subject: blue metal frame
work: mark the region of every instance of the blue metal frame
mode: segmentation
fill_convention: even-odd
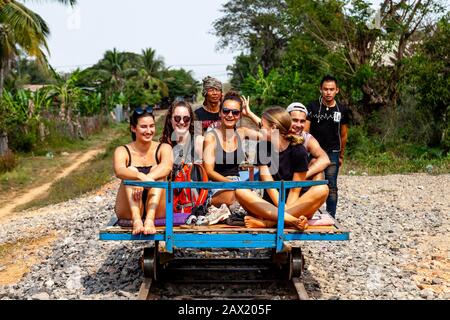
[[[148,182],[125,180],[123,184],[131,186],[137,186],[149,188],[164,188],[166,192],[166,226],[164,234],[145,235],[141,234],[137,235],[133,235],[130,233],[100,233],[100,240],[144,240],[165,241],[165,245],[166,251],[172,253],[174,247],[183,248],[275,248],[277,253],[282,250],[284,241],[303,240],[334,241],[341,241],[349,239],[349,232],[335,233],[310,233],[306,232],[290,233],[284,233],[284,219],[285,197],[286,189],[315,186],[327,184],[327,180],[313,181],[276,181],[272,182],[252,181],[226,182]],[[279,199],[277,228],[275,234],[267,233],[231,233],[227,234],[191,233],[174,233],[173,228],[173,188],[231,189],[264,189],[275,188],[279,190]]]

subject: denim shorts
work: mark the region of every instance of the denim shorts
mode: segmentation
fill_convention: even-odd
[[[210,189],[209,192],[209,197],[212,197],[223,191],[231,190],[235,190],[233,189]],[[238,176],[227,176],[225,177],[233,181],[240,181],[240,177]]]

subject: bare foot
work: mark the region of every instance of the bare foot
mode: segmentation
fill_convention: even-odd
[[[133,228],[132,233],[133,235],[137,235],[143,232],[144,231],[144,227],[142,221],[142,219],[138,218],[140,219],[133,220]]]
[[[261,219],[251,216],[248,215],[244,217],[244,221],[246,228],[268,228],[273,227],[275,226],[275,222],[270,221]]]
[[[296,228],[302,231],[306,229],[308,226],[308,219],[304,216],[303,215],[298,218],[298,222],[295,225]]]
[[[152,220],[148,219],[146,221],[145,219],[144,225],[143,232],[145,235],[154,234],[156,233],[156,229]]]

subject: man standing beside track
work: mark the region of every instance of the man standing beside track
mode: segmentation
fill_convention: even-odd
[[[339,169],[343,163],[344,152],[347,140],[347,135],[349,119],[349,109],[334,99],[339,92],[337,80],[334,76],[327,75],[321,80],[320,87],[320,96],[318,100],[313,102],[308,105],[308,114],[306,123],[304,130],[312,134],[317,140],[322,148],[327,154],[331,163],[325,171],[325,177],[329,182],[329,195],[327,201],[327,211],[335,218],[338,198],[337,180]]]

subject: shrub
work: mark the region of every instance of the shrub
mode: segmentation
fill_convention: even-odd
[[[2,173],[7,172],[12,170],[16,167],[17,163],[17,159],[13,152],[10,151],[3,156],[0,156],[0,173]]]
[[[11,130],[8,135],[9,137],[9,146],[14,150],[27,153],[27,152],[31,152],[38,139],[36,133],[31,131],[32,132],[24,132],[21,130]]]

